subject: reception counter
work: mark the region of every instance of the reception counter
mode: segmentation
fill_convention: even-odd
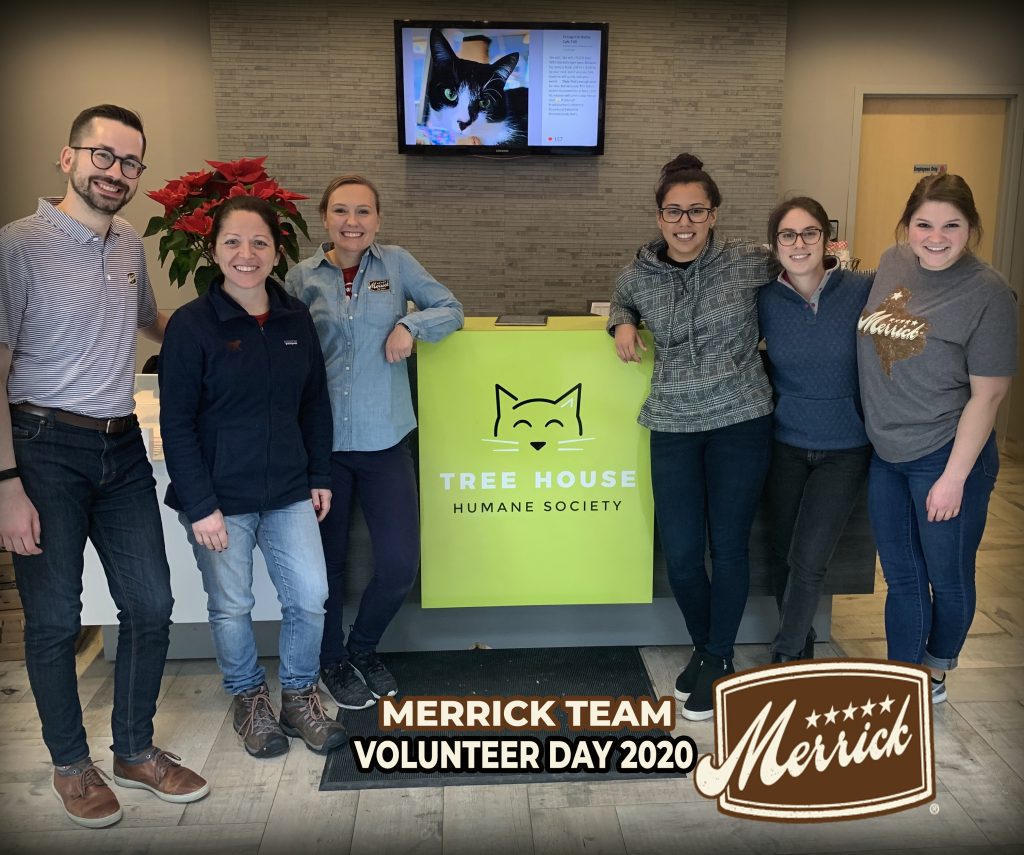
[[[381,642],[380,650],[449,649],[477,646],[501,647],[678,644],[690,641],[669,588],[656,534],[649,488],[648,433],[634,422],[649,384],[653,350],[638,366],[620,363],[600,317],[550,317],[544,326],[499,325],[494,318],[468,318],[465,329],[436,345],[420,344],[409,364],[421,427],[413,437],[420,483],[423,558],[421,578]],[[205,594],[184,531],[171,508],[161,507],[174,599],[171,658],[211,657]],[[834,556],[815,624],[819,639],[828,638],[832,593],[869,593],[873,588],[875,552],[862,496]],[[740,643],[770,642],[778,625],[770,584],[765,509],[756,518],[751,540],[751,594],[738,637]],[[96,552],[87,547],[82,623],[104,625],[107,655],[112,655],[116,614]],[[161,500],[169,482],[158,433],[159,397],[155,375],[137,375],[137,411],[147,440]],[[254,553],[255,620],[261,655],[275,655],[280,607],[259,551]],[[371,552],[365,524],[357,511],[352,518],[346,600],[353,612],[371,571]]]

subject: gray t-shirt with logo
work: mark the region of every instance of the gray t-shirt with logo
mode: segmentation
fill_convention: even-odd
[[[905,462],[923,457],[948,443],[955,435],[960,415],[970,396],[970,376],[1013,376],[1017,369],[1017,298],[998,272],[968,253],[945,271],[924,270],[909,246],[895,246],[884,252],[869,297],[858,324],[858,358],[860,382],[867,432],[878,455],[889,462]]]

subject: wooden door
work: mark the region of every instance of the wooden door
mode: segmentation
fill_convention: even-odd
[[[860,270],[876,268],[882,252],[894,242],[894,229],[913,186],[925,173],[914,169],[943,164],[948,172],[961,175],[971,187],[982,219],[983,238],[976,254],[988,262],[992,261],[1008,102],[1005,98],[916,97],[866,96],[863,103],[854,237],[850,255],[860,259]]]

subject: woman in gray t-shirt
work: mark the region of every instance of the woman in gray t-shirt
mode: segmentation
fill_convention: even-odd
[[[900,243],[883,254],[871,292],[858,324],[858,365],[867,432],[875,450],[869,473],[869,512],[888,589],[885,617],[889,659],[925,664],[932,670],[932,703],[946,701],[945,672],[955,668],[975,611],[975,561],[999,464],[993,429],[997,409],[1016,370],[1017,314],[1015,296],[999,274],[970,251],[980,239],[981,225],[971,190],[959,175],[941,174],[922,178],[911,194],[897,228]]]

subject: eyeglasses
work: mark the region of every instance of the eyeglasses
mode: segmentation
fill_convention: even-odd
[[[777,240],[779,245],[786,246],[794,245],[798,236],[801,238],[804,244],[809,246],[818,243],[823,234],[823,229],[815,227],[810,227],[799,232],[788,230],[781,231],[777,233]]]
[[[116,162],[120,161],[120,169],[124,177],[130,179],[138,179],[147,167],[136,159],[131,157],[123,157],[115,155],[107,149],[99,147],[69,146],[72,150],[83,150],[91,152],[91,160],[94,166],[100,169],[108,169]]]
[[[659,215],[666,223],[679,223],[685,214],[691,223],[703,223],[707,221],[710,214],[714,209],[705,207],[695,207],[686,209],[682,209],[677,207],[658,208]]]

